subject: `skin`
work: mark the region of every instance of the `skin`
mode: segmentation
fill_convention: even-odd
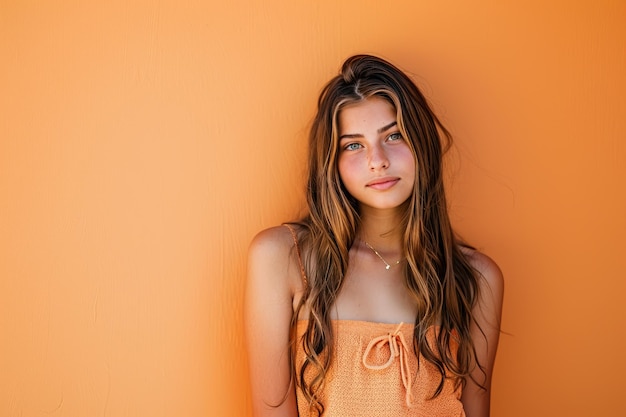
[[[404,285],[401,269],[394,263],[402,257],[401,231],[396,227],[400,222],[401,206],[410,197],[415,179],[415,158],[396,127],[396,110],[385,100],[374,97],[344,108],[339,115],[340,150],[337,169],[346,188],[360,203],[361,226],[354,244],[349,253],[350,260],[344,283],[332,312],[333,319],[394,323],[413,322],[416,315],[416,307]],[[297,416],[295,389],[289,383],[290,375],[288,355],[289,323],[303,290],[299,264],[291,234],[285,227],[276,227],[260,232],[250,245],[246,299],[246,328],[254,415],[258,417]],[[482,390],[469,380],[461,398],[468,417],[487,417],[489,413],[491,375],[498,341],[503,291],[502,273],[494,262],[480,252],[467,250],[465,254],[473,266],[485,277],[481,282],[481,297],[473,312],[485,335],[476,326],[471,329],[480,362],[483,366],[487,377],[477,369],[473,376],[488,389]],[[378,256],[364,244],[366,240],[392,267],[389,271]],[[299,319],[308,319],[308,311],[302,311]]]
[[[401,134],[396,123],[396,112],[392,105],[382,98],[374,97],[362,102],[348,106],[341,111],[339,117],[340,150],[338,162],[338,168],[341,179],[348,192],[360,202],[360,212],[366,216],[369,211],[388,211],[393,214],[411,195],[415,178],[415,162],[412,152]]]

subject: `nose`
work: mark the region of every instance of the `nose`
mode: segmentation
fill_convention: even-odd
[[[377,171],[381,169],[385,169],[389,167],[389,160],[385,151],[382,146],[378,145],[370,148],[369,157],[369,167],[371,171]]]

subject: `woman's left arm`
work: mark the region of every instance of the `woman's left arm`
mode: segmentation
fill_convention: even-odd
[[[496,263],[487,256],[474,250],[468,257],[472,265],[482,276],[479,280],[479,297],[472,313],[475,321],[470,329],[472,338],[476,349],[477,359],[482,368],[476,366],[471,373],[474,380],[480,383],[482,387],[469,378],[463,391],[461,399],[467,417],[490,417],[490,399],[492,374],[499,338],[504,286],[502,273]]]

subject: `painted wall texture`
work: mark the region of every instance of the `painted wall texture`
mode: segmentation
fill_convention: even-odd
[[[89,1],[0,1],[0,416],[250,416],[242,324],[242,304],[247,244],[258,230],[298,216],[302,207],[306,133],[320,88],[349,54],[377,53],[412,73],[454,135],[457,143],[450,155],[450,202],[459,234],[497,260],[505,274],[506,292],[501,343],[494,376],[493,411],[494,416],[626,416],[622,382],[626,371],[624,245],[626,226],[626,24],[625,1],[398,1],[327,0],[225,1],[162,0],[87,2]]]

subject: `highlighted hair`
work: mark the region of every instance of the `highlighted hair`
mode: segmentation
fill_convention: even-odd
[[[308,216],[299,222],[299,237],[308,284],[293,318],[292,329],[292,343],[301,343],[306,357],[301,367],[295,370],[294,378],[313,410],[320,416],[325,410],[321,395],[332,358],[329,352],[335,341],[331,321],[331,309],[341,289],[349,260],[349,250],[355,239],[360,222],[358,203],[345,189],[338,173],[338,115],[345,106],[376,96],[386,99],[396,110],[398,127],[415,157],[416,177],[412,195],[405,204],[402,222],[406,285],[417,305],[414,332],[415,353],[436,366],[442,376],[433,398],[441,393],[446,378],[454,377],[456,387],[463,386],[475,366],[479,366],[470,332],[473,320],[471,312],[478,298],[478,273],[470,265],[461,251],[463,245],[455,235],[450,223],[444,189],[442,158],[452,141],[451,136],[432,111],[426,99],[409,77],[389,62],[373,56],[357,55],[346,60],[339,75],[330,80],[320,94],[317,112],[310,132],[307,191]],[[300,310],[306,305],[310,312],[308,326],[301,341],[295,340],[295,326]],[[426,332],[432,326],[440,326],[434,347],[427,342]],[[453,344],[459,346],[454,350],[450,349]]]

